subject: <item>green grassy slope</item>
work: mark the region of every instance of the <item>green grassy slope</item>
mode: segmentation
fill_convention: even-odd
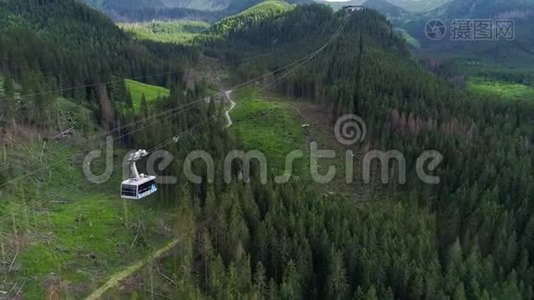
[[[145,23],[119,23],[119,26],[140,40],[149,40],[166,43],[178,43],[178,44],[187,42],[191,40],[200,33],[208,29],[210,25],[206,22],[186,20],[180,20],[178,21],[165,22],[163,21],[156,21]]]
[[[237,105],[231,114],[234,124],[231,129],[243,142],[246,149],[251,150],[258,150],[266,154],[271,167],[279,171],[284,169],[285,158],[288,153],[294,150],[303,150],[304,140],[304,130],[296,117],[288,107],[289,103],[266,95],[258,88],[252,87],[236,91],[234,95]]]
[[[223,36],[228,34],[228,33],[246,29],[258,23],[291,10],[294,7],[285,1],[269,0],[253,6],[238,14],[223,19],[212,26],[207,34]]]
[[[147,102],[147,103],[157,99],[160,97],[164,97],[169,96],[170,92],[169,89],[157,86],[151,85],[136,81],[127,79],[125,81],[126,86],[129,91],[131,95],[134,108],[137,109],[141,105],[143,94]]]
[[[282,10],[286,10],[290,9],[292,5],[291,6],[288,2],[281,0],[266,0],[255,5],[238,14],[239,15],[250,15],[260,13],[265,10],[273,9]]]
[[[142,74],[160,74],[165,70],[156,66],[159,61],[169,69],[173,65],[170,60],[150,53],[149,49],[131,39],[102,14],[70,0],[54,1],[10,0],[0,2],[0,22],[2,26],[0,38],[1,73],[12,75],[14,83],[13,96],[0,92],[1,119],[0,124],[0,282],[0,298],[49,299],[81,299],[119,268],[149,253],[167,237],[168,208],[161,209],[158,202],[160,194],[141,202],[128,202],[120,199],[119,190],[121,179],[120,172],[116,169],[113,178],[101,186],[87,182],[82,173],[82,164],[85,153],[103,144],[101,139],[93,144],[87,142],[87,138],[96,134],[100,109],[94,91],[84,87],[92,82],[114,78]],[[169,91],[131,81],[130,86],[134,95],[141,98],[137,91],[145,93],[148,101]],[[58,141],[52,138],[58,133],[72,127],[74,135]],[[32,116],[51,115],[49,124],[37,118],[32,123],[26,119]],[[117,150],[114,160],[115,164],[122,162],[123,150]],[[117,100],[121,94],[108,85],[110,94]],[[13,119],[6,112],[11,103],[16,114]],[[60,88],[65,88],[61,99],[53,92]],[[61,295],[55,295],[55,290],[61,290]]]
[[[36,169],[40,171],[23,180],[15,182],[5,188],[11,192],[3,195],[0,207],[0,242],[2,246],[2,261],[9,261],[3,281],[0,285],[0,290],[7,290],[15,284],[25,283],[20,295],[26,299],[53,298],[56,292],[60,290],[59,298],[81,299],[88,294],[112,274],[124,266],[146,255],[156,248],[165,243],[170,236],[161,226],[172,219],[172,214],[158,204],[159,197],[155,195],[142,202],[125,201],[120,198],[119,187],[121,176],[119,168],[115,168],[112,178],[102,185],[94,185],[83,177],[80,159],[84,151],[77,146],[65,147],[63,143],[55,145],[51,143],[42,164],[37,161],[30,166],[25,166],[23,175]],[[8,154],[9,158],[24,152],[28,159],[39,156],[42,145],[35,144],[24,149],[12,149]],[[125,152],[118,149],[116,159],[121,159]],[[50,169],[40,169],[37,165],[50,166]],[[98,165],[93,170],[97,174]],[[29,187],[27,182],[33,182]]]
[[[478,95],[483,96],[489,96],[498,97],[504,100],[527,100],[534,101],[534,88],[530,86],[522,84],[516,83],[512,83],[496,81],[485,80],[481,78],[474,78],[468,82],[468,90]]]

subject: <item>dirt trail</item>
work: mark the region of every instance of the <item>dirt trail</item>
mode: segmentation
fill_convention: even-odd
[[[230,108],[227,110],[225,112],[226,117],[228,122],[227,127],[228,128],[232,126],[233,124],[233,122],[230,115],[231,111],[235,108],[236,104],[233,100],[232,97],[232,90],[228,90],[228,91],[223,92],[225,100],[230,103]]]
[[[150,262],[159,258],[177,246],[181,239],[175,239],[164,247],[158,250],[148,257],[131,265],[125,269],[112,275],[110,279],[106,283],[96,290],[85,299],[89,300],[93,300],[100,299],[108,290],[117,286],[122,281],[133,275]]]

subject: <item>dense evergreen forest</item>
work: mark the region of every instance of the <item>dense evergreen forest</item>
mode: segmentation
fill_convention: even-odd
[[[99,90],[103,83],[113,82],[125,77],[132,78],[139,77],[148,82],[168,85],[174,78],[180,78],[183,69],[199,58],[196,51],[178,46],[148,42],[142,43],[135,41],[103,15],[72,0],[58,2],[54,1],[26,1],[3,1],[0,5],[1,22],[0,51],[2,73],[6,78],[8,96],[14,96],[15,91],[22,98],[17,109],[13,103],[7,103],[5,119],[20,119],[47,128],[55,126],[51,111],[58,96],[73,99],[76,103],[84,105],[97,113],[104,109],[104,103],[109,97],[107,89]],[[105,114],[96,113],[97,117]],[[112,101],[116,106],[118,101]]]
[[[80,5],[77,1],[9,0],[0,3],[0,56],[0,72],[4,78],[0,100],[4,132],[16,125],[32,126],[42,130],[58,129],[53,103],[65,98],[92,111],[94,121],[102,127],[114,128],[122,123],[149,117],[206,96],[209,85],[203,81],[190,86],[176,67],[198,65],[201,56],[216,57],[237,75],[236,82],[256,77],[298,59],[324,43],[341,27],[343,33],[297,72],[287,77],[274,73],[280,79],[273,92],[322,104],[329,110],[333,121],[347,112],[363,116],[369,128],[368,149],[401,150],[411,166],[419,154],[428,149],[439,150],[445,158],[439,169],[440,185],[423,185],[411,169],[406,185],[390,184],[382,191],[366,195],[366,201],[356,202],[341,196],[327,199],[318,195],[308,181],[295,181],[282,185],[262,185],[258,182],[225,184],[218,173],[213,184],[192,185],[181,178],[179,184],[165,187],[161,192],[170,209],[175,208],[182,238],[179,253],[167,259],[166,266],[173,271],[172,284],[161,278],[175,298],[340,299],[528,299],[534,298],[534,233],[532,155],[524,140],[534,136],[534,104],[526,102],[501,102],[494,99],[477,99],[453,88],[449,82],[427,72],[415,62],[404,42],[384,17],[373,11],[361,11],[350,15],[319,5],[274,10],[259,16],[246,14],[221,21],[189,47],[172,46],[133,40],[99,13]],[[150,148],[196,124],[208,124],[194,139],[168,148],[178,158],[183,158],[191,150],[206,149],[220,165],[225,154],[241,144],[222,127],[222,121],[206,122],[222,115],[221,108],[212,103],[160,122],[159,126],[137,131],[121,141],[125,147],[140,145]],[[126,77],[142,77],[144,81],[171,87],[171,95],[137,111],[132,110],[131,98],[121,81]],[[183,160],[177,159],[166,172],[173,175],[183,168]],[[17,171],[3,169],[0,183]],[[205,172],[205,166],[200,164],[193,166],[198,173]],[[106,103],[112,103],[113,113],[106,112]]]
[[[343,202],[337,202],[319,213],[309,206],[312,215],[319,214],[325,218],[303,226],[305,245],[323,245],[311,250],[312,264],[310,275],[298,278],[294,288],[316,294],[311,296],[353,295],[383,298],[511,298],[532,298],[532,223],[532,155],[524,142],[532,133],[532,104],[525,102],[503,103],[494,99],[475,99],[453,89],[448,82],[430,75],[414,63],[403,42],[395,35],[385,19],[373,12],[367,11],[351,16],[341,37],[322,55],[317,57],[299,72],[277,86],[279,91],[293,97],[329,102],[333,119],[348,112],[365,117],[372,137],[370,148],[383,150],[401,149],[411,163],[424,149],[439,149],[446,159],[440,170],[441,184],[435,187],[419,184],[414,173],[405,186],[391,186],[388,198],[339,210]],[[283,36],[287,43],[297,43],[315,29],[332,32],[343,19],[341,13],[336,15],[321,7],[312,6],[297,9],[277,19],[274,27],[268,23],[232,35],[231,44],[239,43],[241,49],[255,49],[258,44],[267,46],[273,38]],[[288,263],[297,264],[292,256],[302,257],[301,244],[294,247]],[[262,65],[246,64],[238,68],[253,73],[264,65],[264,57]],[[294,243],[299,232],[282,234]],[[272,262],[261,260],[271,275]],[[271,60],[271,66],[284,63],[277,57]],[[318,274],[324,274],[318,286],[314,280]],[[300,22],[310,22],[312,26],[299,26]],[[323,270],[319,261],[331,265]],[[289,208],[296,215],[303,210]],[[260,42],[252,37],[261,37]]]

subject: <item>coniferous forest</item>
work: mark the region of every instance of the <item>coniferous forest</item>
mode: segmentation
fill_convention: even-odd
[[[420,64],[386,17],[370,9],[349,13],[322,5],[279,5],[224,18],[187,44],[179,45],[137,40],[120,29],[104,15],[74,0],[0,0],[0,123],[2,144],[7,145],[20,138],[26,143],[39,143],[71,127],[82,140],[111,129],[123,149],[154,148],[180,132],[203,125],[192,138],[165,146],[176,158],[162,175],[180,174],[189,152],[200,148],[211,154],[217,166],[213,183],[209,183],[205,165],[195,163],[192,168],[206,180],[196,185],[179,176],[177,184],[161,186],[157,202],[176,217],[171,226],[180,239],[177,249],[158,261],[166,275],[142,280],[173,299],[534,299],[534,154],[526,141],[534,137],[534,103],[530,101],[502,101],[496,97],[482,97],[457,88],[445,78],[429,72]],[[356,114],[366,120],[368,134],[363,149],[400,150],[406,158],[408,169],[406,184],[388,183],[369,189],[359,201],[340,195],[325,197],[307,177],[280,184],[273,182],[274,170],[270,170],[268,184],[259,183],[260,167],[253,163],[250,183],[239,182],[241,165],[233,168],[234,183],[224,183],[222,165],[226,153],[244,146],[240,136],[225,128],[224,108],[213,100],[166,118],[160,116],[168,110],[197,102],[218,88],[208,79],[191,78],[189,70],[204,70],[206,62],[216,61],[229,75],[228,86],[251,80],[255,86],[265,86],[268,94],[322,106],[332,125],[344,114]],[[9,198],[38,203],[40,192],[54,176],[46,172],[34,173],[24,186],[12,185],[9,181],[32,171],[11,166],[0,168],[0,223],[3,241],[11,238],[14,226],[21,240],[37,234],[38,229],[19,228],[9,210]],[[23,286],[18,294],[23,298],[77,298],[87,296],[93,290],[87,287],[79,293],[66,289],[56,293],[23,268],[14,272],[12,254],[0,256],[0,290],[10,294],[10,286],[25,277],[32,290],[25,295]],[[414,166],[418,156],[426,150],[438,150],[444,159],[435,172],[441,182],[432,186],[419,181]],[[168,88],[171,94],[149,103],[144,97],[138,110],[124,80],[128,78]],[[127,288],[109,292],[108,298],[164,298],[144,289]],[[327,46],[294,72],[286,74],[279,69],[309,54],[323,45]],[[156,118],[157,126],[129,127],[124,124]],[[59,272],[69,266],[52,266],[49,272]],[[29,137],[18,137],[28,130],[36,134]],[[76,144],[85,153],[87,143]],[[135,241],[122,255],[127,255],[139,238]],[[82,168],[72,161],[71,168]],[[390,175],[398,171],[391,165]]]

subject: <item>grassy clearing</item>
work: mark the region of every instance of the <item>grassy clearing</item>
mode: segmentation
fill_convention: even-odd
[[[145,23],[121,23],[119,26],[137,38],[143,40],[150,40],[158,42],[181,44],[187,43],[194,39],[198,35],[209,28],[210,24],[201,21],[181,20],[168,22],[160,21],[156,21]]]
[[[331,183],[323,185],[317,184],[318,190],[322,193],[333,191],[350,194],[361,192],[361,188],[355,184],[345,184],[345,147],[338,143],[333,134],[332,128],[328,114],[318,114],[315,110],[309,111],[303,108],[309,106],[305,102],[297,100],[290,100],[266,94],[256,87],[235,91],[234,96],[237,105],[231,114],[234,124],[231,130],[240,138],[246,150],[259,150],[267,156],[270,167],[274,170],[276,175],[280,175],[285,168],[285,161],[287,154],[294,150],[304,150],[304,158],[295,160],[294,173],[302,179],[310,179],[309,164],[309,142],[314,141],[318,143],[319,149],[328,149],[336,151],[337,159],[319,159],[318,164],[319,174],[327,174],[330,166],[334,166],[337,171],[335,179]],[[312,124],[307,130],[302,127],[303,123]],[[355,170],[356,174],[355,178],[360,178],[362,174]],[[299,115],[304,111],[306,118]]]
[[[134,109],[138,109],[142,103],[143,94],[148,104],[149,103],[161,97],[166,97],[170,95],[169,89],[157,86],[147,84],[129,79],[125,79],[125,83],[127,88],[130,92],[132,98]]]
[[[284,170],[285,158],[288,153],[294,150],[303,150],[303,146],[305,142],[303,126],[289,107],[289,103],[280,99],[274,99],[270,96],[267,96],[258,89],[253,87],[239,90],[234,93],[235,100],[238,104],[231,114],[234,124],[231,129],[243,142],[246,149],[251,150],[258,150],[263,152],[269,160],[269,165],[276,170]],[[301,164],[303,160],[297,160],[296,163]]]
[[[527,85],[515,83],[510,83],[497,81],[493,81],[485,80],[480,78],[476,78],[468,82],[468,90],[478,95],[483,96],[489,96],[498,97],[502,99],[507,101],[520,100],[534,100],[534,88]]]
[[[30,299],[38,298],[51,288],[41,283],[57,278],[62,281],[68,281],[68,288],[62,292],[77,297],[86,294],[113,273],[129,263],[146,255],[153,246],[154,240],[159,236],[154,228],[155,212],[140,204],[128,203],[118,199],[116,194],[109,193],[105,195],[93,195],[81,197],[72,195],[73,204],[60,204],[50,207],[45,219],[41,221],[37,230],[32,232],[36,239],[25,249],[19,255],[22,277],[28,279],[24,294]],[[145,226],[141,231],[141,240],[136,241],[137,227],[136,222]],[[41,233],[46,235],[42,240],[38,240]]]
[[[29,299],[52,298],[55,292],[59,293],[58,298],[80,299],[107,280],[109,276],[133,262],[142,258],[173,238],[162,226],[172,222],[172,212],[158,204],[160,198],[156,195],[142,202],[123,201],[119,196],[120,170],[116,169],[113,176],[106,184],[94,185],[84,179],[80,163],[79,149],[73,147],[59,151],[51,151],[43,163],[54,167],[38,173],[24,181],[24,185],[18,184],[3,189],[2,202],[0,206],[0,242],[2,246],[0,269],[0,290],[8,291],[15,285],[15,291],[23,284],[21,291],[23,297]],[[28,165],[24,166],[26,172],[39,166],[37,151],[42,146],[34,145],[28,149]],[[121,159],[124,151],[118,151],[116,159]],[[93,171],[98,174],[99,166]]]

